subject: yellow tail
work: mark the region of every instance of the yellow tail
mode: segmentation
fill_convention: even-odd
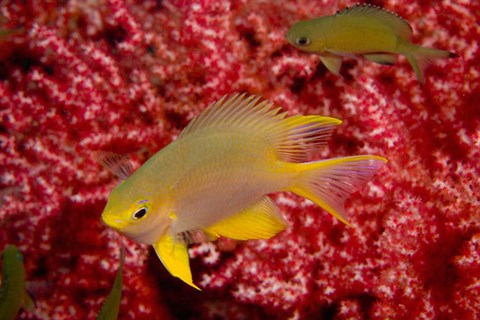
[[[327,211],[345,224],[349,225],[344,213],[344,202],[352,193],[356,191],[370,179],[387,160],[383,157],[366,155],[339,158],[300,164],[294,164],[299,175],[297,180],[290,190],[298,195],[308,199],[312,201]]]
[[[424,70],[436,59],[453,58],[459,56],[456,54],[448,51],[414,45],[410,43],[406,45],[404,45],[405,49],[403,53],[411,65],[414,71],[419,82],[422,84],[424,83]]]

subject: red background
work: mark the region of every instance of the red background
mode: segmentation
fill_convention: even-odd
[[[480,319],[480,212],[479,208],[480,96],[479,1],[366,1],[382,6],[406,18],[414,28],[414,42],[459,53],[460,58],[435,62],[426,72],[426,84],[420,87],[410,66],[402,56],[394,67],[380,66],[362,59],[345,61],[339,77],[326,71],[316,56],[299,52],[283,39],[288,27],[299,20],[330,14],[355,1],[206,1],[27,1],[2,1],[0,30],[16,30],[0,37],[0,250],[9,242],[18,245],[24,255],[29,289],[37,303],[34,314],[22,311],[19,318],[94,319],[111,286],[117,269],[120,242],[127,246],[121,319],[219,319],[268,318],[335,319]],[[390,159],[380,173],[347,203],[347,216],[354,227],[343,226],[324,211],[288,193],[274,196],[290,227],[269,241],[236,242],[228,240],[194,246],[190,250],[193,277],[204,290],[200,293],[169,275],[150,248],[133,243],[103,226],[99,219],[108,195],[118,180],[92,160],[94,150],[104,150],[131,154],[136,167],[174,139],[195,114],[220,97],[233,92],[249,92],[271,100],[292,114],[320,114],[339,118],[344,121],[319,157],[376,154]]]

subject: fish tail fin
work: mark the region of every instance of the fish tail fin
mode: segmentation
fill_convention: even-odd
[[[404,54],[407,59],[412,67],[414,71],[419,82],[422,84],[424,83],[424,71],[434,60],[438,59],[453,58],[458,57],[458,55],[449,51],[419,46],[411,44],[408,49]]]
[[[294,164],[295,168],[299,174],[298,178],[290,190],[296,194],[312,201],[327,211],[345,224],[349,225],[344,213],[344,202],[352,193],[356,191],[368,181],[388,160],[380,156],[364,155],[359,156],[345,157],[300,164]]]

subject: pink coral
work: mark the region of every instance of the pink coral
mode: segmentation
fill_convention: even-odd
[[[195,317],[212,318],[379,318],[478,318],[480,278],[479,242],[480,226],[479,199],[480,116],[478,112],[480,59],[478,20],[480,5],[475,2],[419,2],[408,0],[374,1],[408,19],[414,28],[415,42],[455,51],[462,58],[437,62],[428,69],[425,86],[419,86],[409,65],[402,57],[395,67],[378,66],[364,60],[349,60],[343,65],[341,78],[327,72],[315,56],[302,53],[289,46],[283,38],[289,26],[299,20],[333,13],[338,7],[334,0],[285,2],[269,1],[109,1],[8,2],[0,8],[4,18],[0,30],[18,28],[15,33],[0,38],[0,158],[1,174],[0,249],[7,243],[17,243],[24,254],[31,290],[37,302],[35,314],[22,312],[20,318],[93,319],[111,285],[118,265],[119,242],[126,242],[127,250],[121,318],[158,319]],[[348,202],[347,214],[353,227],[346,227],[309,202],[287,193],[275,197],[290,227],[272,240],[237,243],[227,239],[191,247],[193,277],[205,290],[199,294],[168,274],[150,249],[128,241],[102,225],[99,218],[109,192],[118,181],[90,159],[93,151],[101,149],[133,154],[136,167],[173,139],[192,117],[217,98],[232,91],[245,91],[267,97],[293,114],[323,114],[344,119],[328,147],[319,151],[320,158],[368,153],[386,156],[390,161],[380,174]],[[341,7],[355,2],[341,1]]]

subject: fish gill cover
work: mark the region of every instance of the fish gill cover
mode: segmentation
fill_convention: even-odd
[[[72,1],[2,2],[0,52],[0,167],[1,173],[0,248],[11,242],[18,245],[24,255],[29,289],[37,304],[34,314],[22,310],[19,318],[94,319],[112,285],[118,265],[120,243],[126,242],[126,257],[120,319],[229,318],[364,318],[379,319],[432,318],[477,319],[480,311],[480,212],[479,208],[480,136],[480,59],[478,19],[480,3],[443,1],[370,1],[406,18],[415,30],[414,42],[456,52],[462,58],[437,62],[427,69],[425,85],[420,86],[406,61],[401,58],[394,67],[379,66],[364,60],[347,60],[341,71],[343,78],[327,72],[315,55],[305,54],[290,46],[284,38],[289,27],[299,20],[330,14],[354,1],[220,1],[109,1]],[[381,173],[347,203],[346,213],[352,226],[348,228],[311,203],[288,193],[274,197],[290,227],[269,241],[235,242],[227,239],[190,247],[193,280],[205,290],[200,293],[170,276],[149,248],[129,241],[101,224],[100,215],[110,191],[119,180],[93,161],[91,154],[98,149],[133,155],[135,168],[174,139],[191,118],[216,99],[232,92],[249,92],[269,99],[292,114],[319,114],[343,119],[330,144],[319,152],[323,158],[361,154],[381,154],[390,160]]]

